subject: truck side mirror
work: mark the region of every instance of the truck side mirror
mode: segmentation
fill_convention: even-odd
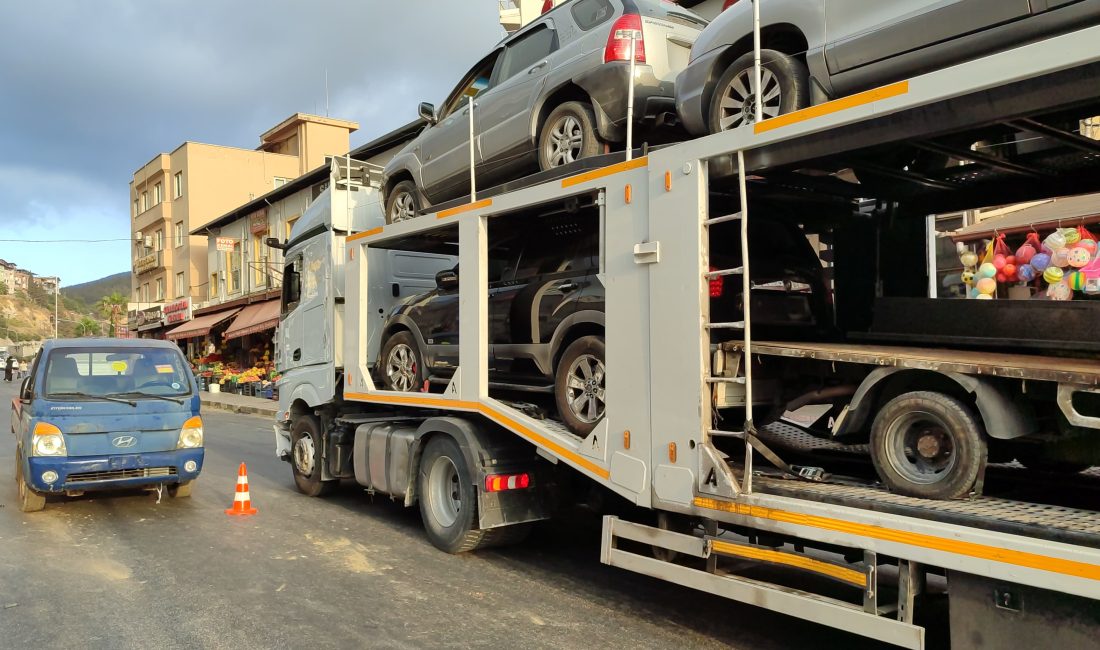
[[[266,237],[265,242],[266,246],[279,250],[285,250],[285,245],[276,237]]]
[[[437,288],[444,291],[458,288],[458,277],[457,270],[453,269],[447,269],[438,272],[435,277]]]
[[[437,122],[436,110],[433,104],[426,102],[421,102],[418,107],[418,115],[432,125],[436,124]]]
[[[20,400],[24,403],[29,403],[32,398],[32,377],[27,377],[22,380],[19,394],[20,396]]]

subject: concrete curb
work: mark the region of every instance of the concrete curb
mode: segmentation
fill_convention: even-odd
[[[255,415],[274,419],[278,407],[263,407],[240,405],[236,405],[213,401],[203,400],[201,402],[203,408],[212,409],[247,415]]]

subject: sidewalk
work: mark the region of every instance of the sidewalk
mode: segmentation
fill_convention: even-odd
[[[251,414],[273,419],[278,409],[278,402],[273,400],[239,395],[238,394],[201,392],[201,404],[204,409],[218,409],[243,414]]]

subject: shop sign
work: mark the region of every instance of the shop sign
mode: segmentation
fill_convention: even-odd
[[[159,327],[163,324],[163,314],[161,306],[159,306],[149,308],[142,310],[142,317],[144,321],[143,325],[139,326],[139,329],[151,329]]]
[[[268,231],[268,224],[266,210],[259,210],[259,211],[252,213],[249,218],[250,228],[250,233],[254,235],[256,234],[265,233]]]
[[[135,330],[146,324],[144,311],[140,310],[130,310],[127,314],[127,325],[130,330]]]
[[[237,241],[235,239],[226,237],[216,237],[216,251],[231,252],[236,250]]]
[[[158,267],[159,252],[156,251],[138,258],[134,261],[134,269],[136,273],[140,274],[154,269]]]
[[[187,298],[165,305],[163,309],[164,319],[167,324],[175,324],[185,322],[191,320],[192,316],[192,307],[190,298]]]

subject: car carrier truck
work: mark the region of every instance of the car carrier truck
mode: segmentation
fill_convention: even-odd
[[[927,215],[1100,190],[1100,144],[1079,134],[1081,120],[1100,113],[1100,26],[1088,28],[731,131],[627,157],[614,153],[525,179],[394,225],[335,223],[313,244],[301,223],[289,242],[279,365],[284,374],[275,431],[277,453],[290,462],[298,489],[316,497],[346,479],[420,509],[429,541],[448,553],[519,541],[561,503],[595,490],[630,505],[603,517],[601,561],[610,565],[908,648],[923,648],[929,635],[949,636],[955,647],[1091,647],[1100,636],[1100,495],[1095,475],[1034,472],[1011,460],[1059,459],[1091,465],[1098,424],[1090,399],[1100,385],[1100,362],[1094,353],[1069,354],[1058,337],[977,331],[969,338],[936,324],[951,317],[985,319],[1002,301],[931,300],[928,295]],[[603,289],[602,317],[551,341],[546,363],[560,363],[563,349],[585,337],[602,371],[580,383],[606,405],[602,418],[584,435],[566,426],[544,388],[500,381],[522,350],[494,301],[515,273],[501,268],[498,253],[513,234],[549,220],[565,229],[583,222],[599,231],[595,276]],[[438,291],[458,291],[458,330],[412,336],[391,316],[400,291],[371,264],[379,253],[454,256],[459,264],[441,269]],[[380,349],[396,335],[424,359],[420,345],[458,347],[445,381],[407,382],[405,391],[382,390]],[[793,259],[789,278],[762,278],[753,267],[774,242],[754,241],[752,223],[794,223],[820,255],[813,273]],[[752,313],[772,290],[797,297],[792,314],[813,327],[758,327]],[[743,316],[712,319],[712,295],[739,291]],[[823,422],[796,426],[782,416],[810,403],[832,409]],[[1008,154],[985,155],[974,142],[1014,144]],[[1075,305],[1096,323],[1097,303]],[[1084,450],[1066,456],[1065,439],[1079,441]],[[302,325],[319,304],[328,317]]]

